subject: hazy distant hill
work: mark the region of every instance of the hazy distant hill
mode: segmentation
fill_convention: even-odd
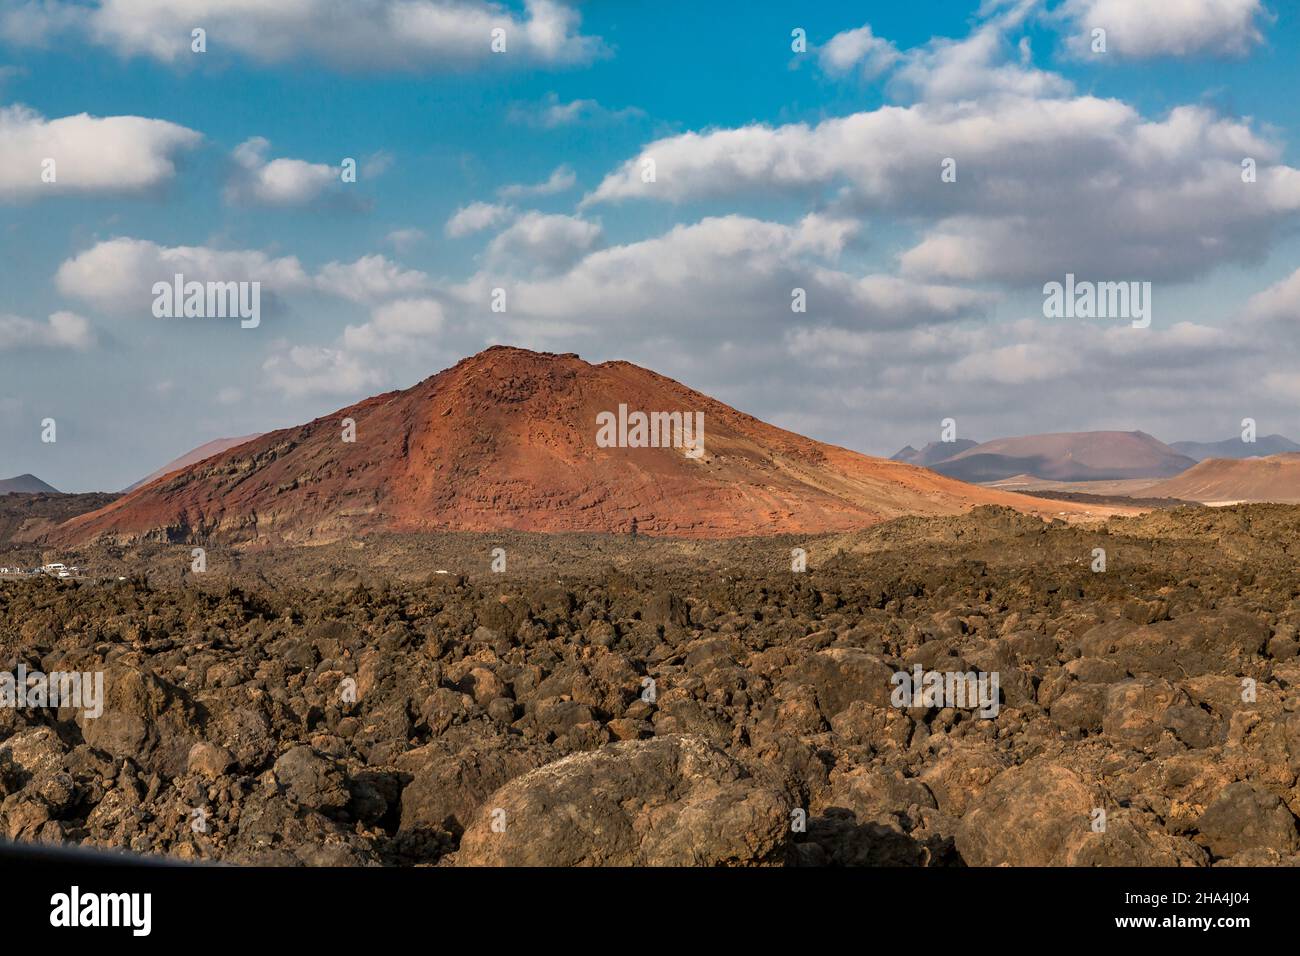
[[[206,443],[173,460],[159,469],[125,488],[123,492],[130,492],[168,474],[177,471],[260,437],[261,432],[234,438],[219,438]]]
[[[891,456],[891,460],[900,461],[924,467],[929,467],[954,456],[970,448],[975,447],[978,443],[969,439],[960,439],[950,442],[930,442],[918,451],[909,444]]]
[[[1176,477],[1151,486],[1143,493],[1208,503],[1251,502],[1300,503],[1300,454],[1291,453],[1267,457],[1243,459],[1208,459]]]
[[[931,466],[936,472],[968,482],[992,482],[1020,475],[1029,475],[1057,481],[1082,481],[1172,477],[1195,465],[1194,460],[1144,432],[1091,431],[1085,432],[1043,434],[999,439],[977,445]]]
[[[0,480],[0,494],[20,493],[33,494],[38,493],[59,494],[56,489],[30,474],[25,474],[13,478]]]
[[[1199,442],[1185,441],[1171,443],[1170,447],[1181,453],[1199,461],[1213,458],[1242,459],[1300,452],[1300,445],[1278,434],[1258,438],[1255,443],[1247,443],[1238,438],[1232,438],[1216,442]]]

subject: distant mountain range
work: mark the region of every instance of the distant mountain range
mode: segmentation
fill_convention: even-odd
[[[1247,444],[1236,438],[1218,442],[1179,442],[1169,445],[1144,432],[1090,431],[1019,436],[980,443],[964,440],[948,443],[932,442],[919,451],[909,445],[897,452],[892,458],[919,465],[956,479],[977,483],[1001,482],[1013,478],[1034,478],[1062,482],[1083,482],[1173,478],[1202,461],[1213,458],[1236,459],[1300,452],[1300,446],[1281,435],[1271,435]]]
[[[969,439],[957,439],[951,442],[930,442],[918,451],[909,444],[892,456],[890,460],[901,461],[923,467],[928,467],[948,459],[970,448],[975,447],[978,443]]]
[[[1179,453],[1200,461],[1212,458],[1239,459],[1300,452],[1300,445],[1280,435],[1275,434],[1256,439],[1254,443],[1246,443],[1238,437],[1216,442],[1198,442],[1184,441],[1171,443],[1171,447]]]
[[[1022,475],[1067,482],[1081,481],[1171,477],[1191,467],[1196,462],[1144,432],[1095,431],[1091,432],[1055,433],[1004,438],[968,446],[928,465],[932,470],[947,476],[974,483],[991,482]],[[947,446],[956,449],[957,442]]]
[[[15,493],[38,493],[59,494],[58,490],[30,474],[23,474],[13,478],[0,480],[0,495]]]

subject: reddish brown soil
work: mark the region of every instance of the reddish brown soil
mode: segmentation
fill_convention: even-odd
[[[318,543],[371,531],[501,530],[626,532],[635,518],[644,533],[702,538],[850,530],[906,514],[952,515],[982,504],[1000,504],[1035,514],[1104,515],[1116,509],[1044,501],[966,484],[917,467],[858,454],[774,427],[657,374],[626,362],[586,363],[578,357],[495,346],[408,389],[374,397],[297,428],[276,431],[150,483],[99,511],[70,520],[50,540],[75,544],[103,535],[131,538],[149,535],[177,540],[216,535],[231,541]],[[705,413],[705,456],[694,461],[677,448],[597,448],[596,416],[623,403],[633,410]],[[355,420],[356,442],[342,441],[342,423]]]
[[[127,487],[124,491],[129,492],[148,484],[160,478],[212,457],[220,453],[248,442],[260,437],[260,432],[240,437],[215,439],[195,448]]]
[[[1300,452],[1258,458],[1240,459],[1208,459],[1174,478],[1149,487],[1146,493],[1209,503],[1261,502],[1300,503]]]

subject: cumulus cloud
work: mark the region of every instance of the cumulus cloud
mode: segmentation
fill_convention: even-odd
[[[600,227],[577,217],[527,213],[488,244],[483,270],[462,283],[438,285],[425,294],[395,296],[371,308],[368,321],[350,326],[314,360],[350,370],[350,381],[379,379],[390,373],[393,362],[425,362],[430,354],[464,354],[496,340],[545,348],[558,343],[602,343],[616,351],[646,335],[660,337],[677,329],[696,343],[724,350],[758,336],[778,341],[793,323],[832,323],[850,330],[891,330],[920,324],[939,326],[982,315],[994,301],[989,293],[887,275],[852,273],[836,265],[860,229],[856,223],[813,213],[790,225],[739,216],[707,218],[651,238],[607,248],[593,248],[600,241]],[[285,350],[268,370],[271,384],[288,391],[320,388],[314,368],[298,369]],[[487,307],[495,288],[506,288],[511,306],[506,314],[491,313]],[[802,288],[807,314],[792,311],[792,291]]]
[[[902,56],[892,42],[874,35],[869,24],[859,28],[840,32],[818,50],[819,63],[824,71],[832,75],[844,75],[855,72],[867,79],[874,78],[888,69]]]
[[[561,165],[555,169],[544,182],[533,184],[511,184],[498,189],[498,195],[504,199],[516,199],[528,197],[537,197],[553,195],[571,189],[576,183],[576,175],[572,169],[566,165]]]
[[[63,295],[89,304],[107,314],[152,317],[153,285],[158,282],[171,282],[176,274],[182,274],[187,282],[261,282],[264,307],[290,296],[315,293],[367,306],[424,293],[433,287],[432,279],[421,271],[405,269],[381,255],[367,255],[349,263],[329,262],[313,275],[307,272],[296,257],[273,257],[256,250],[231,250],[200,246],[167,247],[145,240],[120,236],[97,244],[62,263],[56,274],[56,286]]]
[[[586,63],[606,52],[600,39],[580,34],[578,12],[559,0],[526,0],[521,15],[489,0],[355,0],[346,4],[327,0],[295,0],[291,3],[269,3],[258,0],[92,0],[87,4],[61,0],[6,0],[0,11],[0,35],[14,42],[39,43],[62,31],[73,31],[124,56],[144,56],[172,64],[191,56],[191,31],[199,24],[223,47],[268,64],[308,58],[346,69],[410,70],[428,72],[488,65],[561,65]],[[492,53],[492,30],[504,29],[506,52]]]
[[[52,314],[43,322],[19,316],[0,314],[0,351],[31,348],[85,350],[94,345],[96,340],[89,322],[84,318],[72,312],[60,311]]]
[[[367,255],[349,263],[331,262],[322,267],[314,281],[315,287],[323,292],[358,303],[367,304],[428,291],[433,281],[424,273],[417,270],[404,269],[382,255]]]
[[[1244,56],[1264,41],[1261,26],[1272,18],[1260,0],[1161,0],[1157,2],[1136,2],[1132,0],[1066,0],[1058,13],[1068,21],[1071,32],[1066,46],[1077,55],[1091,57],[1092,31],[1098,28],[1106,30],[1107,53],[1133,58],[1184,57],[1195,55]]]
[[[1035,97],[1060,96],[1070,93],[1073,85],[1060,75],[1032,67],[1023,56],[1017,61],[1010,59],[1011,49],[1005,31],[1008,24],[1001,20],[982,26],[965,39],[935,38],[922,47],[907,52],[891,81],[891,89],[898,95],[921,101],[936,102],[968,100],[1000,95]]]
[[[452,238],[485,233],[477,273],[453,285],[373,255],[307,272],[292,258],[113,239],[70,259],[58,273],[61,291],[112,311],[141,281],[217,267],[220,280],[274,273],[286,294],[329,295],[355,306],[358,315],[321,345],[277,343],[263,364],[267,384],[289,396],[360,396],[395,383],[394,377],[434,371],[436,356],[461,356],[496,341],[637,361],[775,422],[864,450],[882,452],[930,438],[941,417],[957,416],[963,435],[986,438],[1031,430],[1137,426],[1171,440],[1189,436],[1188,421],[1224,421],[1224,435],[1245,415],[1284,414],[1300,390],[1291,368],[1299,356],[1300,278],[1292,276],[1256,296],[1224,327],[1174,320],[1157,285],[1155,324],[1142,331],[1120,322],[1059,321],[1007,305],[1016,292],[1075,271],[1081,278],[1179,280],[1262,254],[1300,208],[1300,173],[1283,163],[1283,146],[1251,121],[1226,118],[1198,105],[1147,116],[1120,100],[1076,94],[1062,76],[1034,69],[1026,39],[1010,32],[1032,4],[991,2],[992,15],[963,40],[938,39],[892,57],[874,34],[848,30],[825,68],[851,74],[874,71],[873,55],[889,58],[889,91],[905,103],[816,122],[713,129],[657,139],[604,178],[583,206],[641,198],[682,204],[798,201],[817,212],[786,222],[690,209],[681,225],[609,246],[597,221],[519,210],[507,202],[469,204],[443,227]],[[501,198],[515,201],[572,187],[560,168],[541,184],[506,187]],[[597,116],[591,101],[551,99],[554,126]],[[509,312],[494,314],[487,305],[498,286],[509,293]],[[1239,163],[1247,155],[1259,161],[1258,181],[1244,184]],[[642,158],[657,160],[657,183],[641,182]],[[940,183],[941,160],[956,160],[957,182]],[[807,312],[791,310],[795,289],[803,290]],[[861,265],[863,251],[897,261]],[[871,220],[873,249],[860,241]]]
[[[675,202],[779,194],[825,199],[856,215],[883,212],[907,216],[924,228],[920,241],[901,258],[906,271],[935,278],[1041,282],[1069,271],[1111,278],[1190,278],[1219,263],[1256,259],[1300,207],[1300,171],[1281,163],[1282,147],[1244,121],[1226,118],[1200,106],[1179,106],[1160,119],[1147,119],[1125,102],[1088,96],[1045,99],[999,95],[988,100],[889,106],[815,124],[757,125],[678,135],[655,141],[605,177],[583,205],[637,198]],[[1258,182],[1242,183],[1240,163],[1248,155],[1259,162]],[[940,185],[941,161],[954,159],[958,181]],[[642,182],[642,160],[656,160],[657,182]]]
[[[1289,329],[1291,336],[1300,328],[1300,268],[1286,277],[1251,297],[1244,306],[1240,316],[1247,327],[1259,329],[1271,325],[1276,329]]]
[[[1040,6],[1039,0],[998,0],[981,4],[978,22],[967,37],[960,39],[936,37],[914,48],[901,52],[891,41],[875,36],[869,25],[839,33],[817,52],[823,72],[833,77],[855,74],[869,80],[890,71],[894,72],[887,86],[895,98],[906,101],[947,102],[1010,95],[1037,97],[1067,95],[1073,87],[1064,77],[1033,67],[1029,36],[1023,36],[1013,45],[1011,37]]]
[[[963,436],[981,440],[1036,431],[1140,428],[1166,440],[1229,435],[1245,414],[1276,422],[1284,407],[1282,394],[1264,383],[1268,368],[1277,364],[1276,346],[1226,329],[1186,322],[1140,330],[1122,324],[1047,320],[1039,317],[886,330],[822,327],[791,330],[784,343],[791,359],[816,373],[809,377],[823,387],[798,391],[791,403],[806,420],[835,440],[878,453],[936,438],[940,419],[954,416]],[[865,428],[845,417],[845,407],[872,408],[871,424]],[[1187,395],[1195,393],[1198,401],[1189,407]]]
[[[309,288],[310,280],[296,257],[274,258],[256,250],[223,250],[200,246],[165,247],[147,240],[121,237],[102,242],[62,263],[56,274],[56,286],[63,295],[83,301],[108,314],[152,316],[153,285],[158,282],[170,282],[176,274],[183,274],[186,281],[213,282],[258,281],[262,283],[264,306],[268,298]]]
[[[860,273],[846,265],[862,227],[857,219],[814,213],[788,225],[736,215],[708,217],[645,239],[585,252],[569,265],[540,275],[521,249],[518,260],[420,295],[400,296],[370,307],[366,320],[349,325],[331,344],[295,351],[285,344],[266,361],[267,383],[288,395],[361,396],[435,370],[440,362],[498,342],[637,361],[778,424],[869,452],[883,453],[933,437],[940,418],[957,417],[963,435],[982,439],[1040,429],[1141,428],[1167,440],[1229,434],[1244,415],[1276,422],[1298,389],[1283,370],[1300,358],[1300,337],[1249,330],[1249,318],[1295,315],[1300,279],[1292,276],[1251,300],[1238,320],[1223,327],[1173,320],[1157,306],[1155,325],[1134,330],[1127,321],[1049,320],[1036,308],[1019,318],[998,294],[902,274]],[[486,305],[498,285],[510,293],[508,313],[492,314]],[[791,311],[791,290],[804,289],[807,312]],[[1198,395],[1193,415],[1185,397]]]
[[[506,205],[481,202],[473,202],[458,209],[448,220],[444,228],[446,235],[452,238],[459,238],[499,226],[509,220],[514,214],[514,210]]]
[[[428,351],[444,324],[443,308],[437,300],[426,298],[402,299],[387,303],[374,309],[368,322],[357,326],[347,326],[343,336],[343,343],[346,348],[362,352],[394,355]]]
[[[61,0],[3,0],[0,4],[0,37],[19,44],[43,46],[58,32],[75,27],[81,12],[74,6]]]
[[[1080,357],[1057,343],[1019,343],[996,346],[964,355],[950,367],[953,380],[963,383],[1013,385],[1023,385],[1050,382],[1078,369],[1081,363]]]
[[[335,342],[327,345],[305,345],[276,342],[263,365],[264,385],[291,398],[318,396],[339,396],[355,398],[391,385],[394,377],[393,362],[424,363],[418,370],[425,373],[438,355],[445,318],[443,306],[436,298],[425,296],[395,299],[372,307],[367,322],[348,325]]]
[[[226,189],[226,199],[232,202],[273,206],[302,206],[311,204],[325,197],[341,199],[344,193],[340,167],[290,158],[268,158],[271,143],[263,137],[254,137],[239,145],[233,152],[235,174]]]
[[[522,215],[492,240],[488,247],[488,259],[496,269],[509,266],[541,272],[551,272],[566,267],[591,249],[600,239],[602,232],[600,225],[579,218],[563,215],[549,215],[531,211]]]
[[[161,186],[173,178],[179,153],[198,145],[202,137],[197,132],[169,122],[133,116],[93,117],[85,113],[51,120],[23,106],[0,106],[0,201],[26,200],[53,195],[117,194],[144,191]],[[52,170],[54,181],[49,183],[47,170]]]
[[[942,322],[977,313],[990,302],[986,294],[945,286],[922,284],[891,276],[856,276],[833,266],[858,229],[854,223],[812,214],[792,226],[740,216],[710,217],[690,225],[679,225],[660,236],[589,252],[557,275],[520,275],[508,280],[497,270],[482,273],[453,290],[466,309],[487,301],[491,288],[501,286],[510,291],[509,334],[525,333],[534,339],[574,334],[578,329],[611,334],[653,327],[659,335],[678,323],[698,340],[711,342],[737,335],[748,336],[763,328],[781,330],[802,317],[792,312],[793,290],[803,288],[809,316],[830,317],[849,326],[891,327],[901,323]],[[547,243],[536,242],[539,253]]]
[[[382,386],[384,378],[381,372],[368,366],[346,351],[332,347],[297,345],[283,347],[265,360],[263,367],[268,385],[289,396],[297,398],[321,395],[331,396],[335,395],[354,396]]]
[[[1035,429],[1142,428],[1170,440],[1188,436],[1188,391],[1198,394],[1195,420],[1224,422],[1224,435],[1246,413],[1267,420],[1285,406],[1284,391],[1267,385],[1268,370],[1300,348],[1236,329],[1172,320],[1158,310],[1156,326],[1134,330],[1127,321],[1076,321],[993,317],[1006,306],[988,292],[890,274],[859,275],[842,265],[859,225],[824,215],[784,224],[733,216],[707,218],[654,237],[591,252],[559,275],[501,282],[510,292],[510,311],[482,322],[491,287],[500,277],[480,275],[453,290],[442,335],[473,349],[456,331],[472,327],[487,340],[638,361],[784,426],[878,454],[933,437],[941,417],[956,416],[968,436],[987,438]],[[806,290],[807,313],[791,312],[791,288]]]

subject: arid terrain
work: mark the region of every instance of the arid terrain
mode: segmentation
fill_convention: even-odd
[[[116,499],[115,495],[98,493],[75,495],[36,493],[12,493],[0,496],[0,547],[5,555],[0,564],[15,563],[39,564],[40,542],[59,525],[74,517],[102,507]]]
[[[1267,500],[1284,503],[1300,503],[1300,453],[1289,453],[1242,460],[1214,459],[1203,461],[1179,475],[1145,489],[1144,494],[1172,496],[1212,504],[1224,504],[1245,501]]]
[[[924,468],[860,454],[774,427],[674,381],[628,362],[587,363],[575,354],[553,354],[501,346],[486,349],[404,391],[382,394],[295,428],[271,432],[148,482],[103,508],[70,521],[49,536],[53,543],[75,545],[98,538],[184,541],[215,538],[248,545],[328,543],[380,532],[484,531],[625,532],[636,522],[642,533],[697,538],[853,530],[907,514],[958,514],[978,505],[1003,505],[1034,513],[1096,518],[1117,510],[1072,503],[1046,507],[1041,500],[956,481]],[[705,431],[697,455],[668,441],[682,437],[680,428],[649,444],[602,447],[596,422],[617,410],[700,416]]]
[[[0,834],[21,841],[69,843],[232,863],[387,865],[1183,865],[1300,863],[1300,590],[1294,574],[1300,507],[1274,503],[1206,508],[1157,491],[1205,472],[1259,473],[1275,459],[1179,461],[1169,482],[1122,476],[1165,469],[1179,454],[1144,432],[1071,433],[979,445],[1013,473],[1002,488],[972,485],[909,463],[873,458],[783,431],[629,362],[585,363],[579,357],[494,347],[404,391],[377,396],[299,427],[201,446],[123,495],[8,494],[0,499],[0,679],[13,674],[0,715]],[[706,414],[705,448],[603,446],[592,439],[601,411],[626,406]],[[100,702],[17,699],[51,673],[103,676]],[[899,697],[900,677],[923,686],[928,674],[947,695]],[[1074,483],[1016,471],[1032,459]]]
[[[998,439],[963,449],[950,457],[929,464],[933,469],[948,476],[971,482],[996,482],[1020,475],[1032,475],[1040,479],[1068,482],[1113,481],[1145,477],[1160,478],[1176,475],[1194,464],[1194,460],[1146,433],[1097,431],[1085,433],[1061,433]]]
[[[1300,863],[1300,661],[1299,506],[1166,509],[1096,525],[1051,523],[1001,507],[964,515],[903,518],[848,533],[711,541],[608,534],[427,534],[372,537],[309,548],[209,548],[206,573],[191,572],[191,544],[151,541],[42,552],[91,569],[88,580],[23,579],[0,583],[0,670],[104,671],[106,705],[98,719],[70,710],[0,708],[0,833],[19,840],[65,842],[236,863],[373,864],[1184,865]],[[893,706],[891,676],[914,669],[1000,674],[1000,710],[988,719],[965,707]],[[792,548],[805,549],[807,571],[792,571]],[[505,570],[493,572],[493,548],[504,548]]]

